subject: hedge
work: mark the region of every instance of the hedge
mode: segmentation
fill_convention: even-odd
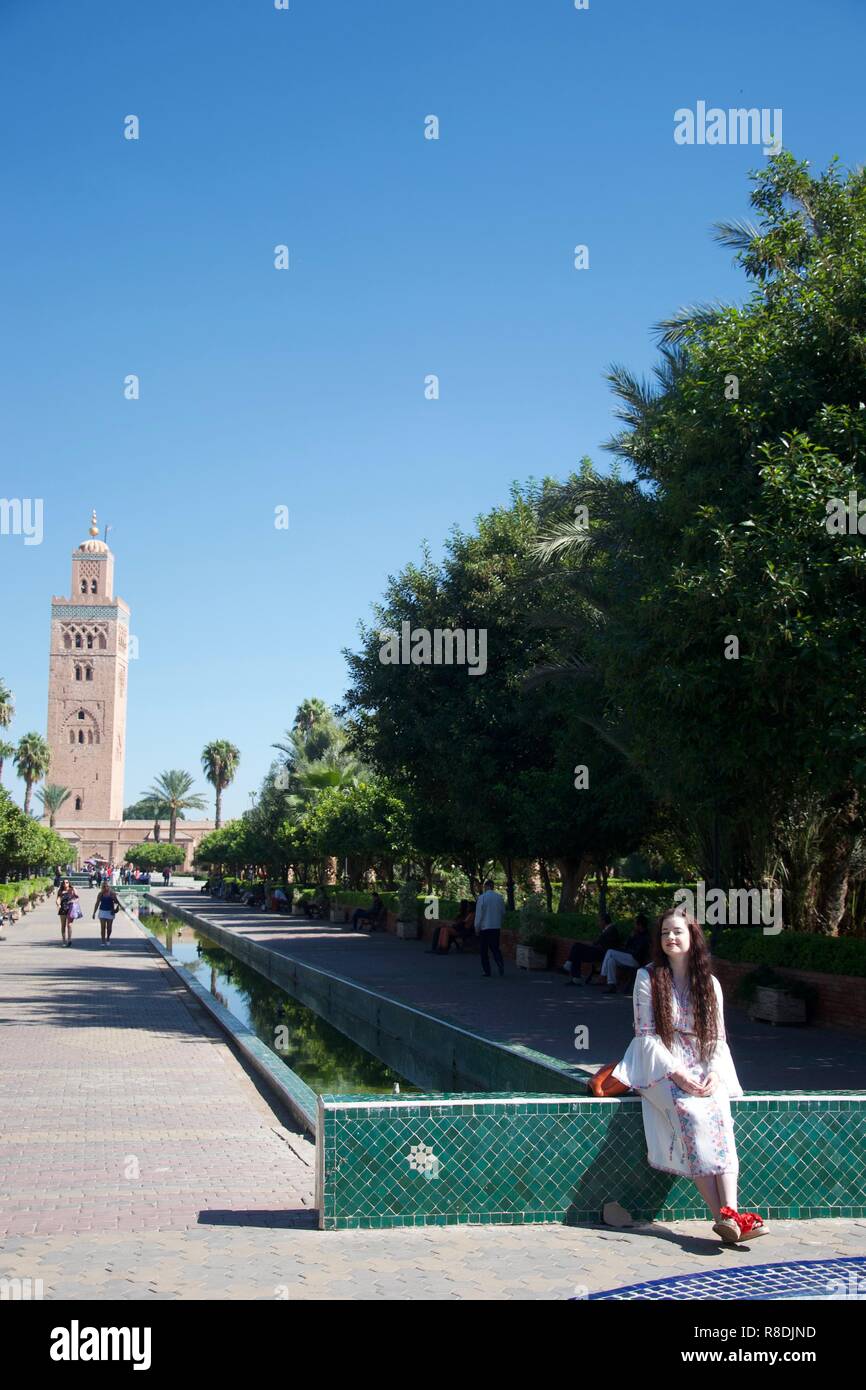
[[[773,936],[766,935],[758,928],[727,929],[720,933],[714,951],[714,955],[734,963],[764,964],[777,967],[851,976],[866,976],[866,938],[833,937],[787,931]]]
[[[52,877],[34,877],[34,878],[6,883],[0,883],[0,902],[11,907],[17,905],[20,898],[32,898],[54,886]]]

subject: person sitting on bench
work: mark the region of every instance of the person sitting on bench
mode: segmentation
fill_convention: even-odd
[[[572,975],[566,985],[577,986],[590,983],[599,965],[604,960],[607,950],[620,947],[621,941],[619,930],[613,923],[609,913],[599,913],[599,923],[602,929],[594,943],[574,942],[563,968]],[[583,962],[589,962],[591,968],[585,982],[582,976],[582,966]]]
[[[602,974],[607,982],[606,994],[616,993],[617,985],[617,967],[621,965],[635,972],[645,964],[649,956],[650,948],[650,937],[648,920],[642,912],[635,917],[635,931],[626,943],[624,950],[608,950],[602,963]]]
[[[369,923],[369,928],[371,932],[384,925],[385,909],[382,901],[378,894],[374,892],[370,909],[357,908],[352,917],[352,930],[362,930],[361,923],[365,922]]]
[[[474,934],[475,903],[468,900],[461,900],[457,916],[451,924],[444,923],[436,927],[433,932],[430,954],[448,955],[452,942],[461,949]]]
[[[314,898],[308,907],[307,911],[310,918],[316,918],[324,920],[330,913],[330,900],[325,888],[319,885]]]

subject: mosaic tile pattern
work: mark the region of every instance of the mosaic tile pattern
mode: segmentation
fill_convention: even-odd
[[[321,1097],[319,1104],[319,1202],[322,1224],[326,1229],[436,1224],[600,1221],[603,1203],[617,1199],[638,1220],[683,1220],[706,1217],[692,1182],[648,1167],[639,1099],[608,1101],[536,1096],[485,1096],[440,1096],[379,1104],[362,1097]],[[866,1096],[833,1098],[767,1097],[734,1101],[732,1106],[741,1168],[740,1187],[744,1204],[768,1218],[866,1217]]]
[[[801,1299],[866,1301],[866,1258],[856,1257],[832,1260],[801,1261],[749,1266],[742,1269],[718,1270],[645,1282],[590,1294],[587,1300],[696,1300],[737,1301]]]

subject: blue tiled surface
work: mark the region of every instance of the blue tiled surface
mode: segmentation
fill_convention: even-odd
[[[845,1300],[866,1300],[866,1258],[852,1257],[843,1259],[788,1262],[752,1266],[742,1269],[714,1270],[701,1273],[651,1281],[593,1293],[586,1300],[689,1300],[740,1301],[796,1299]]]

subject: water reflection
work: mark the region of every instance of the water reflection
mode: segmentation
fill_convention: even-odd
[[[402,1093],[418,1092],[418,1088],[342,1034],[335,1027],[194,928],[170,915],[147,910],[148,904],[141,905],[140,924],[163,942],[166,948],[225,1007],[246,1025],[317,1093],[393,1093],[396,1084]]]

